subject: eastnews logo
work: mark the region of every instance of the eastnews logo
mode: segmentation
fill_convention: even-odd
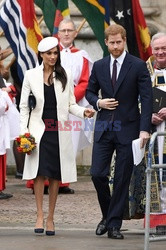
[[[86,119],[82,122],[83,121],[76,121],[78,120],[73,121],[69,120],[63,122],[63,123],[59,121],[55,121],[54,119],[46,119],[44,120],[45,126],[45,131],[82,131],[80,130],[87,131],[94,131],[92,130],[99,131],[120,131],[121,129],[121,121],[115,121],[111,122],[105,121],[96,121],[93,119]]]

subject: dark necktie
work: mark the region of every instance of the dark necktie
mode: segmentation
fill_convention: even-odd
[[[112,82],[113,88],[116,82],[117,74],[117,61],[115,58],[113,65],[112,78]]]

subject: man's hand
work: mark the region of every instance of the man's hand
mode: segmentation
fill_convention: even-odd
[[[111,110],[115,110],[118,105],[119,105],[118,102],[119,101],[117,101],[113,98],[106,98],[104,99],[100,99],[98,102],[98,104],[99,108]]]
[[[141,138],[140,148],[143,148],[146,144],[150,137],[149,133],[145,131],[141,131],[139,137],[140,138]]]
[[[161,109],[158,113],[159,118],[165,120],[166,120],[166,107],[165,107]]]
[[[159,113],[155,113],[153,114],[152,115],[152,124],[156,125],[156,126],[160,124],[165,120],[163,119],[159,116]],[[160,112],[162,109],[159,111]]]
[[[84,116],[88,118],[90,118],[94,116],[95,112],[95,110],[94,109],[86,108],[84,112]]]

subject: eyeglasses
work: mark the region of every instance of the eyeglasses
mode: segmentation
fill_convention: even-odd
[[[59,32],[64,33],[68,32],[66,33],[71,33],[76,30],[70,29],[61,29],[63,30],[59,30]]]

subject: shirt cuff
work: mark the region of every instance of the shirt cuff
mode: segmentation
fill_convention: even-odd
[[[100,99],[98,99],[96,105],[99,112],[101,109],[99,106],[99,103]]]

